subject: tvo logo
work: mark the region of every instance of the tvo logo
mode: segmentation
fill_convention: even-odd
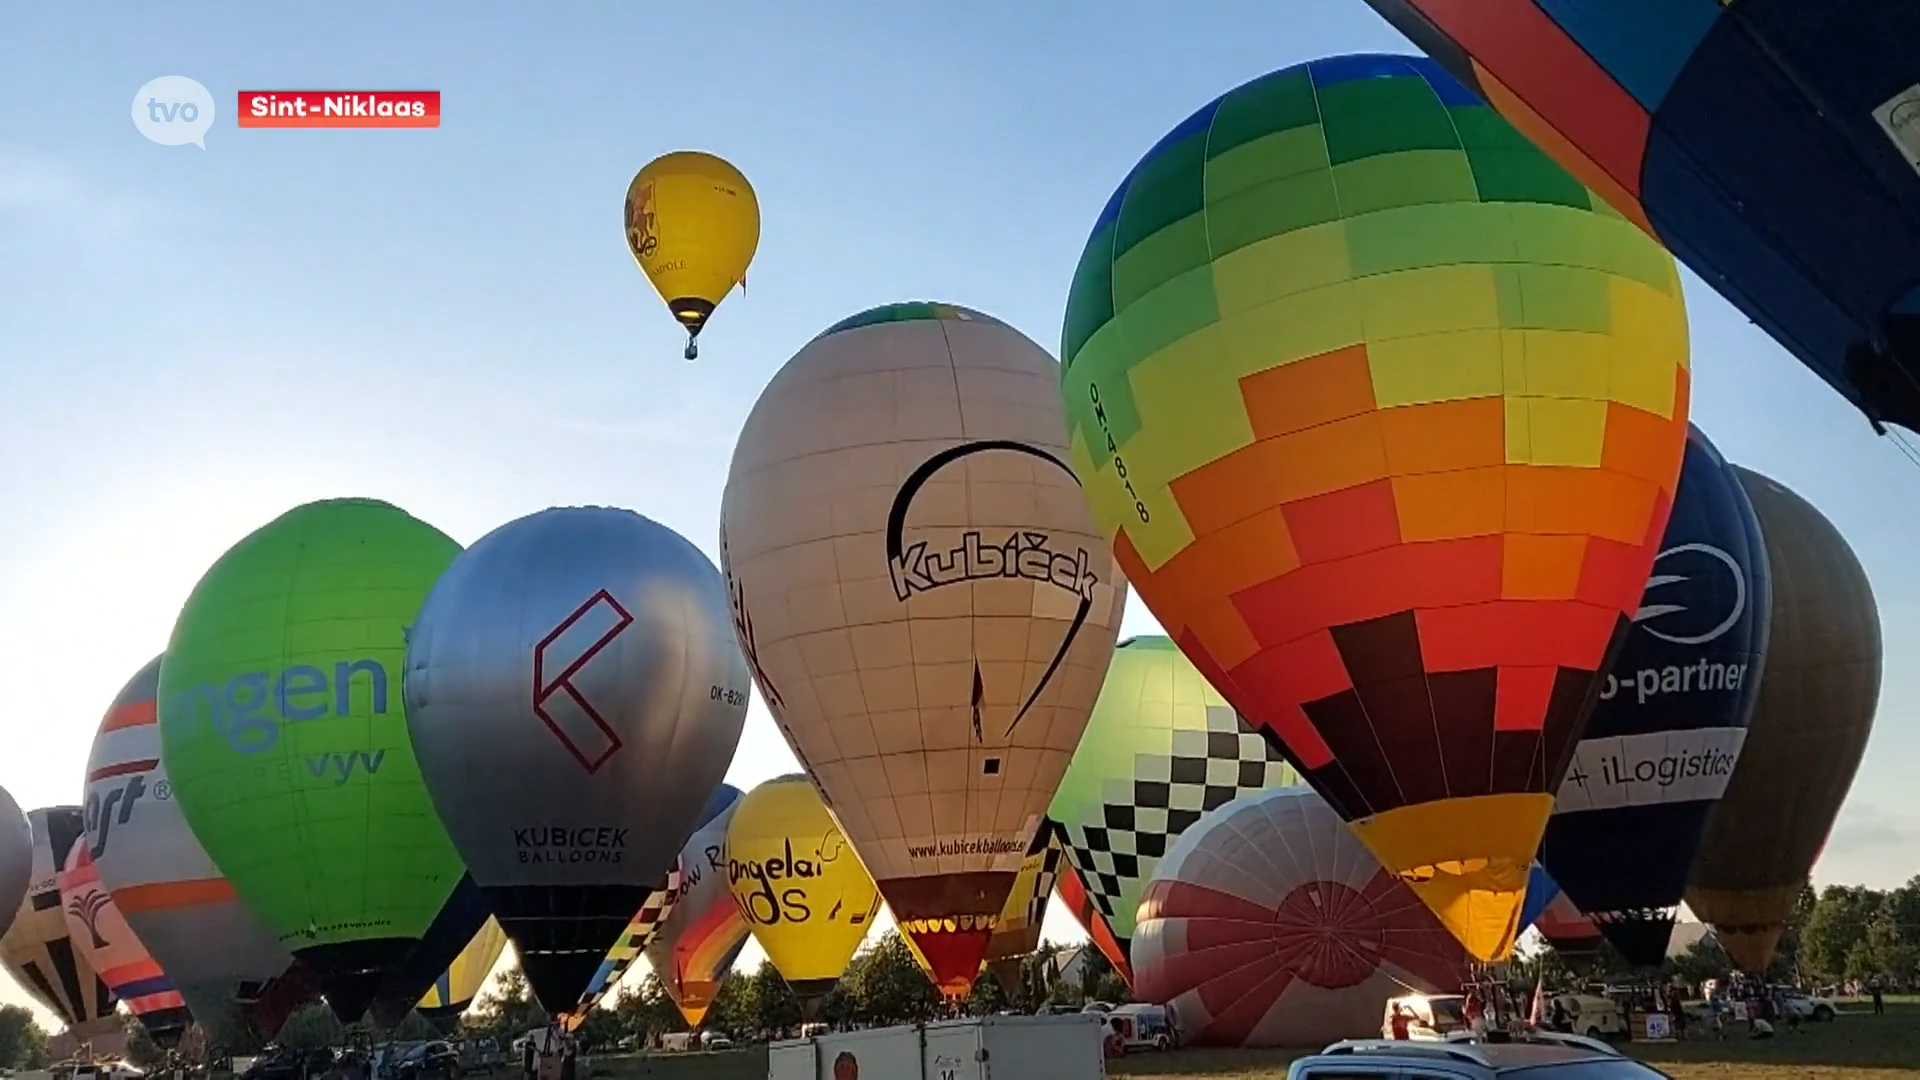
[[[89,853],[94,860],[99,860],[107,850],[110,835],[115,824],[125,826],[130,820],[136,804],[142,797],[150,794],[161,801],[170,798],[170,792],[164,780],[150,788],[143,773],[134,773],[118,787],[104,791],[96,788],[87,795],[84,811],[84,830],[90,840]]]
[[[1678,645],[1703,645],[1718,639],[1734,628],[1746,613],[1749,601],[1745,572],[1737,560],[1723,550],[1707,543],[1688,543],[1664,550],[1657,557],[1641,603],[1632,620],[1641,630],[1661,640]]]

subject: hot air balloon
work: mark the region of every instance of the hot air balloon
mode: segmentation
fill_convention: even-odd
[[[1626,633],[1666,522],[1684,447],[1688,393],[1687,325],[1674,261],[1434,64],[1423,59],[1359,54],[1278,70],[1221,96],[1178,125],[1131,172],[1098,218],[1072,285],[1064,329],[1065,392],[1076,468],[1130,583],[1206,679],[1266,732],[1389,868],[1402,875],[1479,959],[1510,953],[1527,872],[1609,648]]]
[[[1848,792],[1870,736],[1881,684],[1882,648],[1879,616],[1868,578],[1845,539],[1820,512],[1785,486],[1737,465],[1734,470],[1757,512],[1772,573],[1771,635],[1755,704],[1737,768],[1708,820],[1684,899],[1696,916],[1713,926],[1718,941],[1737,967],[1754,975],[1766,971],[1780,936]]]
[[[1410,991],[1456,993],[1468,977],[1467,956],[1429,910],[1358,841],[1321,797],[1302,786],[1246,794],[1220,806],[1174,842],[1144,892],[1133,949],[1138,996],[1170,1007],[1184,1041],[1202,1045],[1297,1047],[1377,1035],[1388,999]]]
[[[25,815],[5,788],[0,788],[0,937],[9,929],[27,894],[32,877],[33,837]]]
[[[161,742],[156,705],[162,658],[156,656],[123,686],[104,716],[92,746],[86,779],[86,840],[96,872],[134,935],[175,986],[213,1046],[234,1046],[248,1039],[269,1041],[298,1004],[315,992],[310,975],[235,893],[186,823],[160,755]]]
[[[1106,917],[1095,905],[1080,873],[1069,861],[1063,868],[1056,882],[1056,894],[1060,902],[1086,933],[1094,946],[1129,986],[1133,986],[1133,976],[1127,951],[1122,949]],[[1049,822],[1057,830],[1059,825]]]
[[[83,811],[78,807],[56,807],[31,811],[27,816],[34,840],[30,885],[10,928],[0,939],[0,959],[21,989],[62,1019],[75,1039],[83,1042],[119,1031],[115,997],[90,963],[85,952],[72,941],[58,886],[58,870],[84,835]]]
[[[742,919],[811,1019],[846,967],[877,915],[882,900],[872,879],[808,777],[794,773],[763,782],[739,800],[728,827],[724,854],[730,891]]]
[[[707,803],[702,821],[682,849],[680,886],[672,907],[644,951],[651,969],[659,976],[664,989],[690,1027],[698,1028],[747,939],[749,930],[739,914],[729,886],[725,854],[726,835],[742,794],[738,789],[722,783]]]
[[[760,233],[760,217],[756,194],[744,175],[731,164],[709,153],[681,150],[659,157],[645,165],[628,185],[622,222],[630,253],[689,337],[684,355],[689,362],[697,357],[697,337],[717,306],[737,284],[745,287],[746,273],[756,251]]]
[[[1523,931],[1535,925],[1547,907],[1561,891],[1558,885],[1540,863],[1535,862],[1530,869],[1525,897],[1519,921]]]
[[[548,509],[495,528],[456,560],[432,591],[410,636],[405,682],[408,722],[425,783],[475,882],[515,946],[531,989],[550,1014],[571,1010],[645,897],[670,871],[706,800],[729,767],[743,726],[749,690],[747,668],[732,634],[725,584],[709,559],[681,536],[636,512],[600,507]]]
[[[1920,7],[1903,0],[1852,0],[1846,3],[1685,0],[1651,5],[1533,0],[1368,0],[1371,6],[1627,217],[1646,229],[1875,423],[1896,423],[1920,432],[1920,91],[1920,61],[1908,44],[1920,36]]]
[[[654,939],[663,924],[673,911],[682,888],[681,864],[677,860],[659,886],[648,891],[639,909],[631,918],[614,945],[607,952],[575,1005],[565,1018],[569,1030],[577,1029],[596,1005],[618,985],[633,962]]]
[[[470,949],[492,918],[490,905],[471,876],[464,873],[419,942],[389,974],[368,1009],[378,1027],[397,1028],[424,997],[433,995],[433,987],[446,980],[446,972]],[[457,1022],[457,1011],[447,1023]]]
[[[1006,898],[1079,738],[1109,662],[1125,596],[1068,465],[1053,359],[1018,331],[979,312],[940,303],[902,303],[861,312],[825,330],[787,363],[757,400],[736,446],[722,508],[721,558],[733,589],[737,629],[765,699],[798,759],[814,778],[899,923],[929,959],[945,995],[968,994]]]
[[[1758,519],[1730,466],[1698,428],[1691,428],[1677,496],[1632,632],[1612,663],[1561,788],[1540,850],[1540,861],[1574,904],[1589,915],[1628,964],[1657,968],[1666,957],[1675,917],[1708,814],[1732,775],[1756,696],[1771,612],[1770,576]]]
[[[1066,860],[1057,828],[1049,823],[1039,831],[1022,864],[982,960],[1008,996],[1016,995],[1021,985],[1021,971],[1024,959],[1040,945],[1046,909]]]
[[[1091,718],[1049,812],[1062,826],[1067,853],[1124,954],[1128,952],[1140,895],[1173,840],[1211,811],[1244,794],[1300,782],[1281,754],[1206,681],[1169,638],[1154,636],[1127,639],[1118,646]],[[1125,978],[1131,964],[1115,964]]]
[[[1578,909],[1564,892],[1559,892],[1546,903],[1532,926],[1574,974],[1583,975],[1591,972],[1601,953],[1605,940],[1596,922]]]
[[[434,581],[460,551],[455,541],[392,505],[368,499],[334,499],[294,508],[237,543],[205,573],[178,616],[160,673],[158,727],[171,789],[193,833],[248,907],[315,973],[329,1006],[344,1023],[357,1019],[426,933],[461,878],[462,864],[422,785],[405,721],[400,682],[406,633]],[[435,974],[429,969],[411,993],[416,998]]]
[[[452,1032],[499,960],[507,941],[505,933],[496,920],[490,917],[465,948],[436,980],[416,1006],[423,1019],[443,1033]]]
[[[56,882],[71,942],[118,1000],[124,1002],[155,1044],[165,1050],[175,1047],[193,1019],[179,990],[136,937],[108,891],[103,887],[84,836],[71,847]]]

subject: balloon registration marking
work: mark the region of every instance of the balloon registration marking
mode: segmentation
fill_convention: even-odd
[[[1002,577],[1017,577],[1057,587],[1078,597],[1077,609],[1052,658],[1010,722],[1004,735],[1011,735],[1056,674],[1091,612],[1098,579],[1091,569],[1090,553],[1082,546],[1073,555],[1053,549],[1048,533],[1016,529],[999,545],[987,545],[978,529],[965,532],[959,545],[943,553],[929,553],[927,541],[905,542],[906,520],[918,493],[942,468],[976,454],[991,452],[1019,453],[1053,465],[1079,485],[1071,467],[1043,449],[1011,440],[980,440],[952,446],[924,460],[898,489],[887,518],[886,546],[889,574],[896,597],[905,604],[915,592],[929,592],[949,585]],[[973,673],[973,733],[976,742],[984,742],[980,715],[985,688],[977,661]],[[990,757],[982,764],[988,773],[998,772],[999,759]]]
[[[617,732],[570,680],[635,622],[634,617],[603,588],[566,617],[537,644],[534,651],[533,680],[533,710],[588,774],[594,773],[624,745]],[[574,628],[596,610],[612,609],[613,623],[573,658],[558,674],[549,679],[546,674],[549,652]],[[563,723],[547,705],[558,694],[563,694],[574,703],[585,722]],[[589,741],[603,744],[598,754],[590,759],[569,727],[584,737],[588,724],[599,732],[603,738]]]

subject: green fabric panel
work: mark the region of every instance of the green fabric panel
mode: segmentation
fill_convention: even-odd
[[[1207,211],[1207,221],[1215,258],[1269,237],[1336,220],[1341,217],[1332,172],[1323,170],[1281,177],[1210,204]]]
[[[1461,141],[1448,110],[1422,78],[1408,76],[1358,79],[1319,89],[1319,105],[1331,160],[1336,166],[1385,154],[1413,150],[1460,150]]]
[[[1229,93],[1221,102],[1213,118],[1207,149],[1209,158],[1218,158],[1248,143],[1268,135],[1319,123],[1319,113],[1312,84],[1305,67],[1272,73]]]
[[[1204,206],[1203,164],[1205,135],[1203,130],[1167,146],[1136,167],[1119,211],[1114,254],[1116,260],[1147,237],[1183,218],[1199,212]]]
[[[1379,210],[1405,206],[1478,201],[1470,160],[1462,151],[1430,149],[1385,153],[1335,165],[1332,170],[1342,218],[1349,218]]]
[[[1083,251],[1070,286],[1063,323],[1061,354],[1062,366],[1070,366],[1090,337],[1113,318],[1112,275],[1113,226],[1109,225],[1098,230],[1089,239]]]
[[[1205,212],[1196,212],[1142,239],[1113,262],[1112,271],[1113,305],[1123,308],[1148,292],[1184,272],[1207,265],[1211,257],[1208,240],[1209,223]]]

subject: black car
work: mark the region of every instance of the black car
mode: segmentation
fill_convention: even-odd
[[[459,1053],[447,1042],[435,1040],[418,1044],[407,1049],[391,1066],[392,1080],[458,1080],[462,1072]]]
[[[335,1054],[330,1048],[308,1050],[283,1046],[270,1048],[255,1059],[241,1076],[241,1080],[303,1080],[308,1077],[318,1077],[333,1066]]]

